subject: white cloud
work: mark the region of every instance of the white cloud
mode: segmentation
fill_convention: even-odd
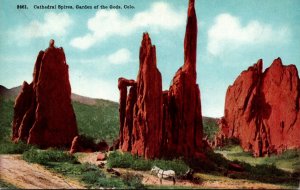
[[[50,12],[44,15],[44,20],[41,22],[37,20],[35,20],[31,21],[28,25],[25,25],[20,27],[14,32],[15,36],[16,36],[24,40],[29,40],[35,38],[51,36],[56,36],[60,37],[66,34],[73,21],[70,16],[66,13],[64,12],[60,13],[56,13]]]
[[[208,52],[215,56],[221,54],[225,51],[232,50],[236,49],[244,45],[249,45],[273,42],[282,42],[289,38],[289,29],[286,27],[279,27],[275,28],[270,25],[254,20],[250,21],[246,26],[242,26],[240,21],[238,17],[233,16],[227,13],[225,13],[217,16],[214,23],[211,27],[208,32],[208,44],[207,48]]]
[[[119,50],[114,53],[112,53],[112,54],[108,56],[108,61],[113,64],[123,64],[129,62],[131,59],[131,52],[127,49],[123,48]]]
[[[71,42],[71,46],[81,49],[87,49],[95,44],[105,40],[113,36],[127,36],[131,34],[139,29],[150,27],[154,30],[172,30],[177,28],[185,23],[185,15],[183,11],[178,11],[171,8],[169,4],[161,2],[153,3],[149,10],[137,13],[131,18],[120,14],[118,11],[114,10],[110,11],[106,10],[101,10],[97,12],[95,16],[89,19],[87,25],[90,32],[80,37],[74,38]]]

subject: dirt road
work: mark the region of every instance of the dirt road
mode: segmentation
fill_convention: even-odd
[[[13,185],[19,188],[42,189],[48,188],[53,189],[82,189],[84,188],[79,182],[72,180],[66,178],[58,174],[53,173],[41,166],[37,164],[32,164],[22,160],[20,155],[0,155],[0,179]]]

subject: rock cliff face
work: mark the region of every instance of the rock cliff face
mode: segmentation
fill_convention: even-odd
[[[178,70],[173,79],[173,81],[168,92],[165,92],[164,105],[164,124],[165,128],[163,136],[164,144],[169,155],[183,155],[186,157],[194,156],[196,152],[200,150],[202,143],[202,139],[203,133],[200,94],[199,88],[196,82],[197,75],[196,74],[196,63],[197,41],[197,20],[194,5],[195,1],[190,1],[188,11],[188,15],[184,45],[184,65]]]
[[[13,131],[13,135],[12,139],[15,141],[22,140],[30,144],[34,144],[42,147],[65,146],[69,146],[76,135],[78,136],[76,120],[71,101],[71,89],[65,55],[62,48],[56,48],[52,47],[47,49],[45,52],[41,51],[38,56],[35,65],[33,76],[33,80],[31,84],[23,83],[22,90],[15,102],[14,110]]]
[[[225,113],[223,125],[221,126],[222,132],[227,138],[234,137],[238,138],[244,150],[253,152],[254,156],[263,156],[272,153],[279,153],[287,149],[294,148],[300,148],[300,114],[299,109],[300,97],[300,86],[298,73],[297,69],[294,65],[284,66],[280,58],[274,60],[271,66],[262,73],[263,63],[261,59],[255,64],[244,71],[240,75],[235,81],[233,85],[229,86],[226,94],[225,107]]]
[[[162,118],[162,80],[161,75],[156,65],[156,53],[155,46],[152,46],[150,36],[146,33],[144,33],[140,49],[140,66],[137,81],[129,80],[120,77],[118,86],[120,91],[120,148],[124,151],[130,151],[134,154],[148,158],[158,157],[160,153],[159,147],[161,142]],[[127,87],[131,85],[130,91],[127,98]]]
[[[202,122],[200,93],[198,85],[196,83],[196,61],[197,39],[197,20],[195,10],[195,0],[189,0],[188,16],[184,46],[184,65],[177,72],[170,87],[169,91],[162,92],[162,82],[161,75],[156,66],[156,58],[155,47],[151,45],[151,41],[148,34],[144,34],[142,44],[140,50],[140,68],[136,83],[133,81],[122,78],[119,79],[120,101],[120,147],[123,151],[127,151],[147,158],[164,157],[175,157],[179,156],[190,157],[196,157],[201,156],[202,140]],[[131,86],[129,94],[127,98],[127,86]]]
[[[133,112],[133,129],[132,134],[134,138],[132,138],[132,153],[149,158],[159,157],[160,152],[159,148],[161,141],[162,119],[162,79],[161,74],[157,68],[156,59],[156,48],[151,44],[151,40],[148,34],[144,34],[142,42],[140,49],[140,67],[139,72],[137,78],[137,85],[136,89],[137,95],[137,101],[134,107]]]

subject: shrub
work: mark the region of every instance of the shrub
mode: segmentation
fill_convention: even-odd
[[[36,148],[34,146],[30,145],[27,144],[21,141],[17,142],[19,143],[8,142],[2,143],[0,145],[0,154],[21,154],[26,151],[27,151],[32,148]]]
[[[110,168],[116,167],[123,168],[130,168],[132,164],[134,159],[132,155],[131,154],[126,152],[125,153],[121,153],[116,151],[111,153],[110,153],[108,158],[107,160],[109,169]]]
[[[102,170],[99,169],[96,165],[90,164],[83,164],[82,167],[81,172],[82,172],[81,176],[81,180],[88,185],[89,188],[99,188],[103,187],[116,188],[135,188],[139,189],[143,188],[141,181],[142,178],[140,176],[128,174],[127,174],[121,177],[123,178],[110,177],[105,175]]]
[[[42,150],[31,148],[31,149],[23,153],[23,159],[29,162],[42,164],[45,165],[49,162],[69,162],[73,163],[77,162],[77,159],[72,155],[63,151],[55,149]]]
[[[98,182],[98,178],[103,178],[103,177],[105,178],[106,177],[104,173],[100,170],[99,169],[97,166],[90,164],[84,164],[82,168],[82,181],[86,182],[88,184],[94,184]]]
[[[122,178],[124,182],[129,188],[140,189],[145,189],[145,187],[142,183],[142,177],[141,175],[126,173],[126,174],[122,176]]]
[[[134,156],[134,161],[132,162],[130,167],[135,170],[146,171],[151,169],[152,168],[152,164],[151,161],[143,159],[143,158],[136,156]]]
[[[229,162],[222,154],[213,152],[214,151],[208,151],[207,150],[206,155],[208,159],[209,160],[214,163],[218,166],[220,166],[218,167],[222,166],[226,168],[228,167]]]
[[[0,179],[0,189],[17,189],[17,187],[15,187],[15,186]]]
[[[136,170],[144,171],[151,170],[151,169],[154,165],[164,170],[174,170],[177,176],[178,175],[183,175],[189,168],[185,163],[184,161],[179,159],[171,160],[158,160],[160,159],[152,160],[146,160],[143,158],[138,156],[134,156],[129,153],[121,153],[116,151],[111,153],[110,153],[107,162],[108,160],[108,167],[110,168],[114,167],[123,168],[130,168]]]

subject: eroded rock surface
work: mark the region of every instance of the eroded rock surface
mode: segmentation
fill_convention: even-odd
[[[166,157],[204,157],[201,152],[202,146],[202,122],[200,92],[196,80],[196,63],[197,41],[197,20],[195,10],[195,0],[189,0],[188,16],[184,46],[184,65],[179,69],[174,77],[171,85],[169,91],[162,91],[162,82],[161,75],[157,68],[155,46],[151,45],[151,40],[148,34],[144,34],[140,50],[140,64],[138,76],[136,82],[122,78],[119,79],[120,101],[120,147],[123,151],[127,151],[147,158]],[[130,91],[128,95],[127,90],[130,85]]]
[[[21,92],[15,101],[13,127],[13,135],[12,139],[15,141],[22,140],[30,144],[34,144],[43,147],[47,147],[70,146],[73,139],[78,133],[75,115],[71,102],[71,88],[69,80],[68,67],[63,49],[52,47],[40,52],[39,53],[35,65],[33,76],[33,80],[29,85],[24,81]]]
[[[280,58],[276,58],[270,67],[263,72],[263,62],[261,60],[241,73],[235,81],[233,85],[229,86],[226,94],[225,107],[225,114],[221,133],[228,138],[234,137],[239,139],[244,150],[248,151],[252,151],[255,156],[263,156],[272,153],[279,153],[287,149],[300,148],[300,121],[299,102],[300,86],[297,68],[293,65],[284,66]]]

